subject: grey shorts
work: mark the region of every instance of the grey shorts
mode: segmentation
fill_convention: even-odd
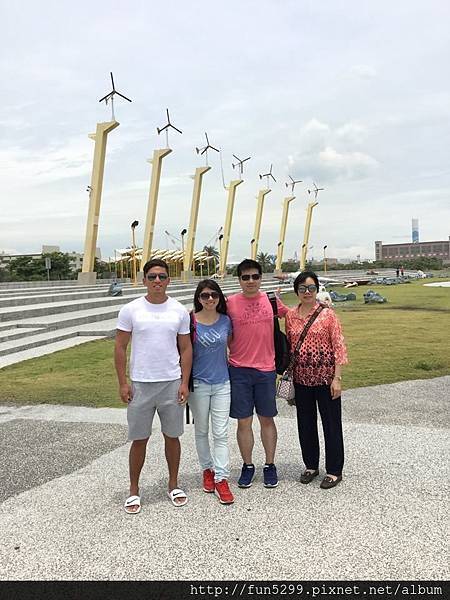
[[[128,435],[129,441],[145,439],[152,434],[152,424],[155,413],[157,410],[161,425],[161,431],[169,437],[176,438],[181,436],[184,431],[184,415],[185,407],[178,404],[177,395],[181,380],[157,382],[132,382],[133,396],[127,407]]]

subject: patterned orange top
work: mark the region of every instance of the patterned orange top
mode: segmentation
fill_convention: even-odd
[[[340,323],[333,309],[325,307],[319,314],[310,328],[302,345],[294,367],[294,382],[308,386],[331,385],[335,370],[335,364],[343,365],[348,363],[347,352]],[[316,308],[317,303],[305,318],[300,317],[296,306],[289,310],[286,316],[286,330],[291,352],[294,351],[301,332]]]

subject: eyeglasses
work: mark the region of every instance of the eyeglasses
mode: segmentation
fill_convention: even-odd
[[[252,274],[245,274],[240,276],[240,279],[243,281],[248,281],[251,279],[254,281],[261,279],[261,275],[258,273],[254,273]]]
[[[154,281],[158,278],[161,281],[165,281],[167,280],[169,276],[167,274],[161,273],[156,274],[152,273],[148,273],[146,277],[148,281]]]
[[[317,287],[315,284],[311,284],[309,285],[299,285],[298,288],[298,293],[304,293],[308,290],[311,294],[312,293],[317,291]]]
[[[209,293],[207,292],[203,292],[199,294],[200,299],[206,301],[210,299],[216,300],[219,299],[219,293],[214,291]]]

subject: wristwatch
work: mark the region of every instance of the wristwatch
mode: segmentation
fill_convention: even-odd
[[[336,375],[335,374],[334,379],[337,379],[338,381],[342,381],[342,376],[338,376]]]

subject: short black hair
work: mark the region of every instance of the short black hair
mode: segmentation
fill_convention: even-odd
[[[198,285],[194,294],[194,312],[199,312],[204,308],[200,302],[199,298],[200,294],[204,289],[208,288],[215,291],[219,294],[219,300],[218,304],[216,308],[217,312],[223,314],[227,314],[227,309],[225,297],[220,287],[217,282],[211,279],[207,279],[200,281]]]
[[[237,269],[237,274],[240,279],[241,276],[243,271],[249,270],[252,269],[257,269],[259,274],[262,275],[262,268],[260,264],[252,259],[245,259],[240,263],[238,264]]]
[[[318,291],[319,291],[319,281],[317,276],[315,272],[311,271],[302,271],[296,278],[294,282],[294,291],[296,295],[298,295],[298,291],[299,285],[305,282],[307,278],[309,278],[313,279]]]
[[[154,267],[160,267],[165,269],[167,273],[168,276],[169,274],[169,269],[168,265],[164,260],[155,258],[150,260],[146,262],[143,268],[143,272],[145,277],[148,272],[148,271]]]

